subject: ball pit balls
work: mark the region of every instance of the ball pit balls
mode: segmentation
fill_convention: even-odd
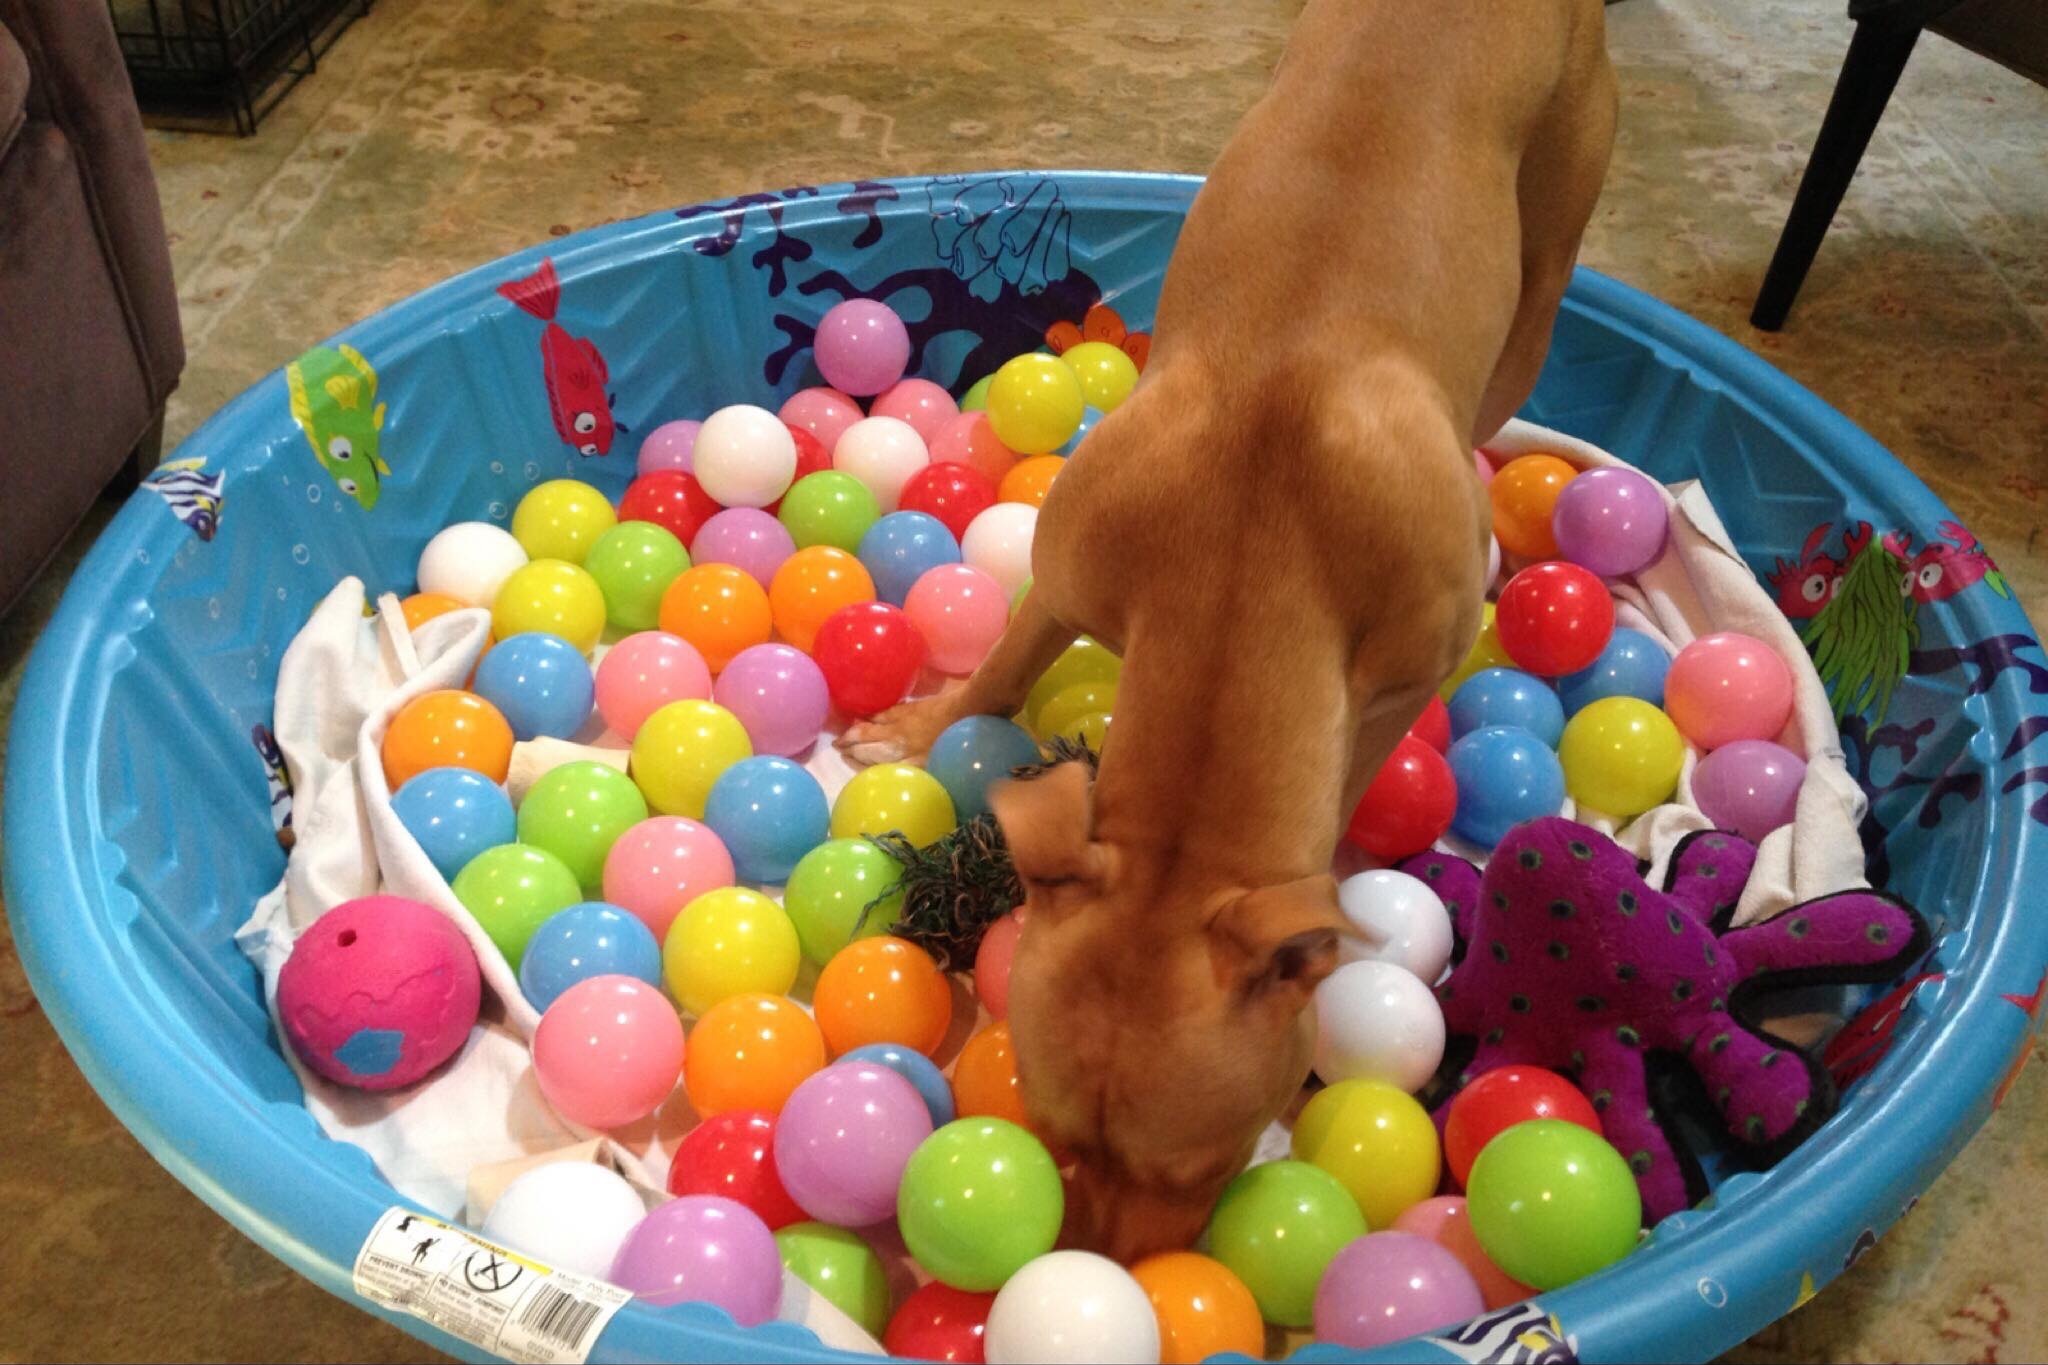
[[[692,472],[705,494],[724,508],[761,508],[781,497],[794,481],[798,454],[791,432],[776,415],[754,405],[736,404],[719,409],[704,420],[695,442]]]
[[[1318,1287],[1313,1308],[1316,1339],[1354,1350],[1368,1350],[1471,1319],[1485,1309],[1482,1294],[1470,1273],[1453,1253],[1431,1240],[1405,1232],[1389,1231],[1369,1234],[1345,1247],[1330,1263]]]
[[[994,578],[1006,595],[1014,591],[1031,573],[1031,550],[1039,509],[1024,504],[999,502],[978,515],[970,525],[961,543],[963,561]]]
[[[1113,718],[1109,713],[1095,712],[1083,716],[1050,732],[1047,739],[1060,738],[1083,745],[1092,752],[1100,754],[1106,745],[1107,734]]]
[[[592,544],[582,563],[604,595],[608,624],[621,630],[640,631],[652,628],[658,620],[660,601],[667,587],[692,564],[684,545],[669,530],[652,522],[629,521],[609,529]]]
[[[503,1189],[479,1229],[486,1238],[573,1273],[600,1279],[608,1274],[620,1245],[647,1212],[640,1196],[621,1175],[591,1161],[557,1159],[525,1171]]]
[[[812,348],[820,372],[831,387],[854,397],[878,395],[894,386],[904,375],[911,353],[911,340],[901,317],[886,305],[873,299],[855,298],[842,301],[828,310],[818,324]]]
[[[1138,365],[1121,348],[1107,342],[1090,340],[1082,342],[1067,349],[1059,357],[1075,374],[1080,383],[1085,403],[1104,412],[1112,411],[1121,404],[1135,386],[1139,377]]]
[[[1130,1273],[1150,1301],[1160,1332],[1160,1365],[1196,1365],[1219,1353],[1232,1352],[1259,1358],[1265,1353],[1265,1327],[1250,1291],[1236,1275],[1212,1257],[1184,1251],[1154,1255],[1131,1266]]]
[[[1515,1125],[1496,1136],[1482,1150],[1470,1169],[1467,1199],[1471,1225],[1488,1258],[1505,1273],[1541,1291],[1562,1288],[1623,1258],[1636,1247],[1641,1226],[1640,1194],[1634,1177],[1622,1156],[1599,1135],[1565,1120],[1543,1119]]]
[[[729,564],[742,570],[759,583],[771,581],[775,570],[797,549],[791,533],[774,515],[755,507],[735,507],[717,513],[703,525],[691,547],[692,562]]]
[[[381,745],[382,766],[389,791],[398,791],[414,776],[431,768],[457,767],[475,770],[496,784],[506,779],[515,735],[499,709],[473,693],[445,689],[422,693],[404,704],[392,717]]]
[[[1558,756],[1533,733],[1514,727],[1490,727],[1474,731],[1453,743],[1447,760],[1456,784],[1456,812],[1450,827],[1457,836],[1489,850],[1518,823],[1559,812],[1566,794],[1565,778]]]
[[[925,770],[942,784],[950,798],[957,818],[963,823],[990,811],[986,793],[995,782],[1009,778],[1015,768],[1040,762],[1041,755],[1037,742],[1018,724],[995,716],[969,716],[953,723],[940,733],[927,753]]]
[[[476,664],[473,690],[502,714],[518,741],[544,736],[568,739],[583,728],[590,716],[594,699],[594,679],[589,663],[578,649],[558,635],[532,631],[502,639]]]
[[[973,382],[959,400],[962,413],[976,413],[985,411],[987,403],[987,395],[994,376],[990,373]]]
[[[817,663],[801,651],[784,644],[754,645],[735,655],[720,674],[711,695],[741,722],[757,752],[794,757],[814,747],[830,710],[829,688]]]
[[[684,1012],[702,1017],[722,1001],[738,997],[784,995],[795,984],[801,960],[796,934],[786,914],[772,899],[750,888],[736,886],[711,890],[689,903],[670,925],[662,946],[663,973],[670,993]]]
[[[855,603],[875,600],[874,581],[856,557],[834,547],[821,545],[799,550],[781,565],[769,586],[768,595],[774,629],[799,650],[811,653],[819,627],[839,608]]]
[[[1340,938],[1338,950],[1340,964],[1370,958],[1402,968],[1426,985],[1434,985],[1448,965],[1454,947],[1451,920],[1441,899],[1420,879],[1393,869],[1365,871],[1344,879],[1338,886],[1339,908],[1364,939]]]
[[[685,1075],[686,1093],[699,1114],[707,1118],[728,1110],[745,1109],[777,1113],[799,1082],[826,1065],[825,1045],[817,1024],[802,1007],[781,995],[751,994],[727,998],[706,1012],[690,1030]]]
[[[957,1115],[950,1084],[936,1064],[921,1052],[897,1043],[873,1043],[849,1050],[839,1059],[841,1063],[864,1062],[884,1067],[900,1076],[916,1090],[927,1111],[934,1129],[952,1121]],[[892,1202],[889,1212],[893,1214],[894,1206]]]
[[[1532,1298],[1536,1291],[1504,1273],[1487,1258],[1471,1228],[1465,1198],[1454,1196],[1438,1196],[1411,1207],[1393,1222],[1393,1230],[1412,1233],[1433,1240],[1456,1256],[1478,1287],[1486,1309],[1500,1309]]]
[[[1791,673],[1775,649],[1753,637],[1732,631],[1702,636],[1683,647],[1672,661],[1665,683],[1665,709],[1684,737],[1705,752],[1742,739],[1774,739],[1790,720],[1793,692]]]
[[[694,447],[701,421],[683,419],[663,423],[651,430],[643,440],[636,458],[636,474],[641,475],[665,472],[687,473],[691,471]]]
[[[841,1311],[872,1336],[882,1333],[889,1318],[890,1294],[884,1265],[878,1254],[856,1232],[819,1222],[801,1222],[776,1231],[775,1238],[784,1268]]]
[[[683,700],[665,704],[643,722],[632,743],[631,774],[654,812],[702,820],[712,785],[726,769],[753,753],[746,732],[732,713],[714,703],[699,700]]]
[[[773,1234],[755,1214],[736,1202],[715,1196],[694,1195],[678,1198],[656,1207],[626,1238],[606,1279],[655,1307],[684,1303],[707,1303],[722,1309],[741,1327],[753,1327],[773,1319],[780,1304],[783,1283],[781,1255]]]
[[[953,1090],[956,1107],[962,1116],[991,1116],[1029,1127],[1017,1071],[1015,1050],[1007,1022],[997,1022],[971,1037],[954,1063]]]
[[[1614,602],[1607,588],[1595,575],[1574,564],[1553,561],[1532,565],[1511,577],[1496,601],[1495,626],[1501,646],[1519,667],[1544,677],[1554,677],[1590,667],[1607,645],[1614,626]]]
[[[469,860],[487,849],[516,839],[516,823],[512,804],[502,788],[479,773],[463,767],[431,768],[410,778],[392,797],[391,809],[444,879],[452,881]]]
[[[548,632],[562,637],[581,653],[588,654],[600,639],[607,619],[605,599],[595,579],[579,565],[560,560],[537,559],[514,571],[503,583],[493,606],[493,636],[501,641],[525,632]]]
[[[917,1147],[933,1134],[930,1111],[910,1082],[889,1068],[868,1062],[840,1061],[812,1074],[793,1090],[776,1121],[775,1165],[789,1194],[813,1219],[856,1228],[882,1222],[894,1213],[904,1168]]]
[[[985,412],[963,410],[962,415],[945,423],[930,442],[930,455],[933,463],[956,463],[969,466],[987,480],[991,489],[997,486],[1019,459],[1017,453],[1004,444],[996,434]]]
[[[528,562],[529,556],[513,535],[500,527],[484,522],[460,522],[442,529],[429,540],[420,557],[416,578],[421,593],[443,595],[470,607],[491,608],[506,578]]]
[[[813,1011],[826,1045],[835,1056],[872,1043],[897,1043],[931,1056],[945,1040],[952,1018],[952,992],[947,978],[927,952],[905,940],[886,935],[855,939],[833,956],[820,973],[813,994]]]
[[[856,477],[871,493],[883,514],[897,510],[901,492],[915,474],[929,464],[929,451],[920,435],[909,424],[890,417],[867,417],[851,426],[842,434],[832,453],[834,470]]]
[[[1420,740],[1441,753],[1446,753],[1453,738],[1452,724],[1448,707],[1443,697],[1431,695],[1423,711],[1407,732],[1409,736]]]
[[[918,579],[904,602],[907,616],[929,645],[931,665],[942,673],[962,677],[974,671],[1000,638],[1009,620],[1008,592],[986,572],[964,564],[947,564],[931,569]]]
[[[1081,718],[1089,715],[1111,713],[1114,708],[1119,688],[1118,682],[1114,679],[1104,682],[1082,682],[1061,690],[1039,708],[1035,722],[1040,736],[1046,739],[1070,729]]]
[[[604,900],[637,916],[659,942],[683,908],[704,893],[735,884],[736,870],[731,856],[715,833],[698,821],[682,817],[659,816],[644,820],[618,836],[606,858],[603,888]]]
[[[1482,624],[1471,648],[1462,662],[1438,688],[1438,696],[1447,702],[1465,680],[1481,670],[1516,666],[1501,645],[1498,634],[1495,605],[1489,602],[1482,605]]]
[[[607,857],[616,840],[630,828],[649,817],[648,805],[631,778],[611,765],[591,760],[578,760],[559,765],[542,774],[527,791],[518,809],[517,824],[519,841],[557,856],[586,890],[594,894],[601,889]]]
[[[1368,1233],[1367,1223],[1350,1194],[1334,1176],[1307,1162],[1284,1160],[1254,1166],[1237,1176],[1225,1189],[1212,1214],[1208,1230],[1210,1254],[1241,1279],[1253,1295],[1265,1320],[1280,1326],[1302,1328],[1312,1325],[1315,1289],[1329,1263],[1343,1247]]]
[[[297,939],[277,978],[277,1006],[281,1029],[293,1051],[313,1072],[340,1085],[375,1091],[398,1089],[420,1080],[460,1050],[476,1021],[481,997],[481,977],[472,948],[452,920],[426,905],[399,897],[378,895],[344,902],[322,914]]]
[[[1736,740],[1718,747],[1698,761],[1690,787],[1701,812],[1718,828],[1728,829],[1753,842],[1759,842],[1772,831],[1792,822],[1807,765],[1799,755],[1768,740]]]
[[[844,430],[863,417],[862,409],[848,395],[830,387],[820,386],[801,390],[784,402],[777,415],[788,426],[808,432],[829,452],[835,447]]]
[[[642,475],[629,484],[619,504],[618,513],[621,522],[642,521],[662,526],[686,546],[692,542],[703,523],[720,510],[720,506],[701,486],[694,474],[665,472]]]
[[[1494,1067],[1476,1077],[1450,1102],[1443,1131],[1444,1155],[1452,1176],[1461,1188],[1467,1183],[1473,1161],[1492,1139],[1515,1124],[1541,1119],[1554,1119],[1576,1124],[1596,1134],[1603,1133],[1598,1114],[1584,1095],[1568,1079],[1544,1068],[1520,1065]]]
[[[927,441],[950,419],[958,415],[959,406],[943,386],[921,378],[905,378],[877,395],[871,406],[871,414],[902,420],[915,429],[921,438]]]
[[[595,487],[577,480],[559,479],[539,484],[522,497],[512,515],[511,532],[531,560],[552,559],[580,565],[595,542],[619,522],[612,504]]]
[[[706,700],[712,695],[712,678],[699,651],[680,637],[660,630],[643,630],[624,638],[605,652],[594,672],[594,703],[607,728],[629,742],[649,715],[671,701],[689,699]]]
[[[1418,1089],[1432,1077],[1444,1053],[1445,1033],[1441,1011],[1429,987],[1400,966],[1368,959],[1341,965],[1315,988],[1314,1002],[1318,1033],[1314,1053],[1314,1070],[1328,1085],[1351,1079],[1381,1080],[1407,1093]]]
[[[1079,426],[1086,398],[1078,375],[1057,356],[1030,352],[1005,362],[997,371],[988,390],[988,417],[995,434],[1007,447],[1021,455],[1039,455],[1057,450]]]
[[[1686,752],[1677,727],[1661,709],[1628,696],[1598,700],[1578,712],[1567,726],[1557,752],[1568,792],[1580,806],[1625,820],[1673,798]]]
[[[1548,560],[1559,554],[1553,528],[1555,506],[1564,488],[1578,476],[1577,468],[1557,456],[1539,453],[1520,456],[1500,466],[1486,486],[1491,500],[1493,533],[1504,551],[1527,559]]]
[[[833,838],[806,852],[787,878],[783,905],[797,932],[804,957],[822,967],[858,935],[865,937],[885,933],[901,912],[901,867],[892,857],[863,838]]]
[[[810,432],[784,423],[785,428],[795,443],[797,454],[796,465],[791,482],[792,489],[797,481],[816,473],[831,471],[832,463],[828,449]],[[783,499],[787,497],[786,491],[782,497],[760,509],[772,516],[778,515]]]
[[[876,520],[861,539],[856,553],[875,584],[877,597],[898,607],[903,606],[913,586],[932,569],[960,563],[960,551],[953,532],[936,518],[922,511],[900,510]]]
[[[985,930],[976,954],[974,969],[975,993],[993,1019],[1001,1021],[1007,1018],[1008,990],[1017,944],[1022,932],[1022,921],[1014,910],[996,921]]]
[[[1122,661],[1109,649],[1088,637],[1080,637],[1066,649],[1032,686],[1021,713],[1026,727],[1036,728],[1039,712],[1052,697],[1070,687],[1087,682],[1115,682],[1121,674]]]
[[[1054,1247],[1064,1216],[1064,1197],[1059,1172],[1043,1145],[1024,1128],[998,1118],[961,1118],[936,1130],[914,1153],[904,1169],[897,1207],[898,1226],[910,1254],[937,1280],[961,1291],[997,1290],[1026,1264]]]
[[[409,631],[417,632],[429,621],[464,607],[464,603],[446,594],[421,592],[407,597],[401,601],[401,614]]]
[[[658,615],[659,628],[682,639],[695,648],[715,677],[738,652],[768,641],[774,626],[768,595],[756,580],[738,567],[725,564],[698,564],[677,577],[665,591]]]
[[[528,943],[517,970],[520,989],[534,1009],[543,1012],[569,988],[592,977],[614,975],[631,977],[657,987],[663,983],[660,946],[642,921],[620,909],[602,902],[586,901],[556,912],[541,924]]]
[[[1409,1094],[1394,1085],[1375,1080],[1353,1079],[1330,1084],[1315,1094],[1295,1122],[1291,1138],[1292,1155],[1334,1175],[1352,1195],[1369,1226],[1385,1228],[1405,1210],[1434,1194],[1441,1174],[1437,1130],[1428,1113]]]
[[[1154,1365],[1162,1350],[1158,1323],[1144,1289],[1115,1261],[1087,1251],[1061,1249],[1028,1262],[998,1291],[986,1325],[985,1350],[989,1365]]]
[[[804,767],[780,756],[758,755],[741,760],[725,770],[714,783],[706,800],[704,822],[718,835],[731,854],[740,878],[751,882],[779,884],[787,880],[800,858],[828,838],[829,804],[817,780]]]
[[[1647,476],[1628,468],[1608,467],[1588,470],[1567,482],[1555,499],[1552,516],[1553,538],[1562,557],[1606,578],[1638,573],[1660,557],[1667,539],[1668,519],[1663,490]]]
[[[601,1131],[622,1127],[652,1114],[675,1088],[685,1057],[684,1031],[673,1007],[657,987],[632,977],[613,975],[591,977],[568,988],[544,1011],[532,1039],[533,1071],[543,1095],[556,1112],[575,1123]]]
[[[841,790],[833,803],[830,831],[834,838],[850,838],[896,832],[918,847],[927,846],[957,826],[957,819],[945,788],[925,770],[906,764],[877,764],[856,774]]]
[[[1065,465],[1065,457],[1054,454],[1032,456],[1019,461],[1004,477],[998,489],[998,501],[1021,504],[1036,508],[1042,507],[1054,481]]]
[[[531,937],[550,916],[585,899],[575,874],[555,855],[528,845],[509,843],[488,849],[471,859],[452,882],[453,894],[483,929],[515,972]]]
[[[1596,700],[1616,696],[1629,696],[1659,707],[1663,704],[1665,681],[1671,662],[1669,654],[1650,635],[1625,627],[1615,628],[1606,647],[1588,668],[1558,678],[1558,693],[1567,714],[1574,714]]]
[[[1556,746],[1565,726],[1565,712],[1557,693],[1541,679],[1516,669],[1485,669],[1469,677],[1454,694],[1449,705],[1450,725],[1454,738],[1488,726],[1517,726],[1534,734],[1547,745]]]
[[[1405,735],[1367,788],[1347,823],[1346,838],[1382,861],[1394,861],[1426,850],[1449,828],[1461,798],[1462,780],[1454,780],[1449,760],[1428,744]]]
[[[955,1365],[977,1365],[984,1360],[985,1323],[995,1297],[992,1293],[969,1293],[936,1281],[916,1289],[896,1311],[882,1337],[884,1349],[893,1356],[909,1359],[951,1363]]]
[[[973,467],[959,462],[936,460],[915,472],[899,494],[898,511],[925,513],[941,523],[956,543],[979,513],[997,501],[997,484]]]
[[[927,657],[926,639],[904,611],[885,602],[864,602],[840,608],[821,625],[813,645],[813,656],[825,680],[833,703],[847,718],[860,719],[875,715],[902,700],[919,678]]]
[[[880,505],[864,483],[843,471],[828,470],[807,475],[795,484],[783,500],[777,514],[798,550],[824,544],[852,553],[858,550],[864,537],[880,516]]]
[[[805,1214],[784,1188],[772,1153],[776,1119],[765,1111],[731,1110],[706,1118],[683,1137],[671,1159],[665,1189],[671,1196],[712,1195],[728,1198],[748,1208],[773,1230],[804,1220]]]

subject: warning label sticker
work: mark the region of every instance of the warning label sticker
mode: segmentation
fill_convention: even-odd
[[[402,1208],[391,1208],[379,1220],[357,1254],[353,1274],[355,1291],[379,1305],[406,1312],[489,1352],[524,1365],[583,1365],[604,1325],[632,1297],[625,1289],[545,1265],[485,1240],[463,1228]]]

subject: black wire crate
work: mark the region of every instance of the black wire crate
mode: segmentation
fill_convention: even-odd
[[[352,21],[368,11],[370,0],[108,0],[125,62],[144,113],[152,123],[248,135],[301,78],[315,70],[318,59]]]

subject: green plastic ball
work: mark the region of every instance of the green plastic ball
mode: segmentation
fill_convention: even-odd
[[[1029,1261],[1053,1249],[1064,1217],[1064,1198],[1058,1170],[1043,1145],[1021,1126],[998,1118],[983,1116],[960,1119],[941,1127],[912,1153],[898,1193],[898,1224],[906,1245],[919,1264],[944,1284],[971,1292],[993,1291]]]
[[[590,548],[583,566],[597,582],[606,603],[608,622],[626,632],[653,629],[658,623],[660,602],[668,585],[690,567],[690,559],[681,541],[667,528],[648,521],[626,521],[603,533]]]
[[[1473,1231],[1486,1255],[1507,1274],[1541,1291],[1562,1288],[1625,1257],[1638,1243],[1642,1213],[1638,1184],[1623,1157],[1606,1139],[1572,1122],[1541,1118],[1514,1125],[1489,1140],[1471,1166],[1467,1182],[1468,1214]]]
[[[880,516],[880,507],[873,493],[854,476],[837,470],[823,470],[805,476],[788,489],[777,515],[799,549],[820,545],[835,547],[856,554],[863,536]]]
[[[647,803],[631,779],[617,769],[596,761],[576,761],[557,766],[541,776],[527,792],[518,810],[517,826],[519,841],[552,853],[566,865],[581,887],[596,895],[602,887],[605,858],[621,833],[649,816]]]
[[[522,842],[489,848],[472,859],[458,873],[451,887],[456,897],[474,917],[516,973],[528,941],[549,915],[585,899],[576,876],[557,855]]]
[[[1027,575],[1013,594],[1010,603],[1010,612],[1014,616],[1030,593],[1033,583],[1033,578]]]
[[[899,888],[902,869],[895,859],[864,838],[832,839],[811,849],[799,860],[786,883],[783,906],[796,929],[805,958],[822,967],[855,937],[871,937],[885,932],[899,919],[904,901]],[[854,930],[867,906],[885,895],[868,915],[857,936]]]
[[[1350,1193],[1334,1175],[1306,1162],[1286,1160],[1251,1167],[1230,1183],[1217,1203],[1209,1225],[1210,1254],[1245,1281],[1266,1320],[1285,1327],[1311,1326],[1316,1290],[1327,1265],[1346,1245],[1369,1232],[1366,1221]]]
[[[801,1222],[778,1229],[774,1234],[784,1267],[873,1335],[880,1337],[890,1317],[891,1299],[885,1268],[879,1255],[853,1231],[816,1222]]]
[[[993,381],[994,375],[990,374],[982,377],[971,385],[959,401],[959,409],[963,412],[981,411],[986,410],[988,391]]]

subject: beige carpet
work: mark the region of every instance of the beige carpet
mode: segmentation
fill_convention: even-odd
[[[153,138],[193,358],[169,418],[173,438],[307,344],[432,281],[553,233],[763,186],[1013,165],[1201,170],[1263,84],[1295,6],[1285,0],[1060,0],[1000,6],[913,0],[381,0],[249,140],[161,134]],[[1744,322],[1848,39],[1840,0],[1627,0],[1608,11],[1623,100],[1621,141],[1585,258],[1751,345],[1869,429],[1918,471],[1988,544],[2037,618],[2048,608],[2048,547],[2037,547],[2048,476],[2048,93],[1931,38],[1914,58],[1785,334],[1762,337]],[[311,1287],[231,1229],[155,1166],[85,1087],[28,992],[9,942],[0,943],[0,1267],[0,1358],[409,1359],[422,1348]],[[2048,1090],[2037,1068],[1927,1199],[1851,1272],[1735,1355],[1740,1360],[2016,1360],[2048,1357],[2048,1274],[2040,1260]],[[82,536],[30,603],[0,629],[0,700],[10,707],[22,656],[87,538]]]

